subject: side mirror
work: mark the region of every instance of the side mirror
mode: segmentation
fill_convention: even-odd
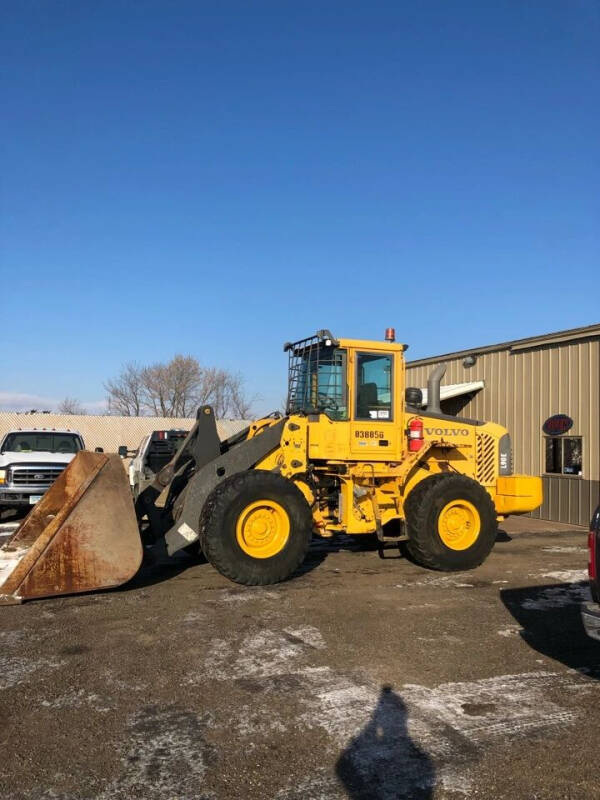
[[[104,449],[101,447],[96,447],[94,450],[94,452],[99,453],[104,453]]]
[[[128,454],[128,450],[127,446],[123,445],[118,447],[118,455],[122,458],[126,458]]]

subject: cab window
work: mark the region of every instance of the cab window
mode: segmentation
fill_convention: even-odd
[[[348,419],[348,413],[346,397],[346,351],[331,347],[320,346],[316,348],[307,348],[293,353],[290,360],[288,413],[311,413],[321,411],[334,420],[342,421]]]
[[[357,377],[356,410],[355,419],[360,420],[392,420],[392,355],[364,353],[358,353],[357,358]]]

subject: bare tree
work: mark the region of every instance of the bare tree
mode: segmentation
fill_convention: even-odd
[[[166,364],[158,363],[142,369],[142,379],[145,404],[155,416],[172,417],[184,417],[192,415],[195,408],[202,378],[202,371],[197,359],[191,356],[176,355],[171,361]]]
[[[123,366],[119,375],[114,379],[108,380],[104,385],[107,396],[107,401],[109,414],[125,416],[141,416],[144,408],[144,385],[142,376],[143,370],[136,362],[129,362]]]
[[[199,405],[212,405],[218,419],[230,416],[247,419],[251,414],[251,402],[243,390],[243,378],[220,368],[202,367],[195,357],[177,354],[167,363],[157,363],[143,367],[132,363],[125,365],[119,376],[105,383],[110,413],[130,416],[144,414],[165,417],[192,417]]]
[[[215,368],[203,368],[196,405],[211,404],[215,410],[215,416],[220,419],[227,417],[243,419],[248,419],[252,414],[251,406],[256,398],[248,398],[245,393],[243,385],[244,381],[241,375],[230,373],[226,370]]]
[[[224,418],[227,414],[229,407],[229,399],[228,386],[229,374],[225,370],[217,368],[205,368],[202,373],[202,377],[199,388],[197,405],[209,404],[214,408],[215,416],[219,419]]]
[[[255,396],[251,398],[247,397],[244,390],[244,380],[242,376],[238,374],[229,376],[230,415],[234,418],[243,419],[248,419],[252,418],[252,405],[258,398]]]
[[[87,412],[78,399],[66,396],[57,406],[57,413],[65,415],[86,415]]]

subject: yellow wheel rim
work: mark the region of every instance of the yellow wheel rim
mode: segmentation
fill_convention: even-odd
[[[246,506],[239,516],[236,526],[236,539],[240,547],[245,553],[253,558],[270,558],[282,551],[289,539],[290,529],[289,517],[285,509],[278,503],[272,500],[260,500]]]
[[[438,518],[438,533],[445,546],[453,550],[464,550],[472,546],[479,536],[481,528],[481,522],[479,513],[476,507],[468,501],[461,499],[451,501],[444,506]]]

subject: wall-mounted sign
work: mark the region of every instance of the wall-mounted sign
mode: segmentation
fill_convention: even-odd
[[[552,436],[564,434],[572,428],[573,424],[573,420],[568,416],[564,414],[556,414],[547,419],[543,424],[542,428],[544,433]]]

